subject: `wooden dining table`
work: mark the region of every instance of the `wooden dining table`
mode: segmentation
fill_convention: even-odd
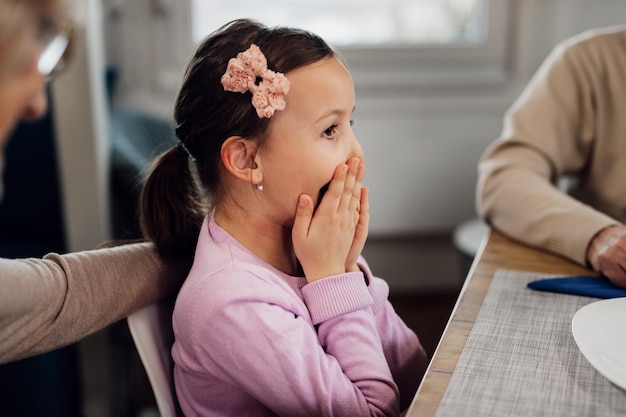
[[[557,256],[520,244],[495,231],[490,231],[482,243],[462,288],[455,306],[420,386],[405,417],[432,417],[436,414],[480,310],[495,273],[500,269],[538,272],[547,274],[570,275],[593,275],[591,271]]]

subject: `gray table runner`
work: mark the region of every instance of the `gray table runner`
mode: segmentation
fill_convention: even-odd
[[[576,311],[583,306],[599,299],[535,291],[525,288],[529,281],[549,276],[517,271],[498,270],[494,278],[435,417],[488,416],[568,416],[626,416],[626,392],[610,382],[590,365],[577,347],[571,332],[571,320]]]

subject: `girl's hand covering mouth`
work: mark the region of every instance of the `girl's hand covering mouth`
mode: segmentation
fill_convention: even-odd
[[[321,188],[317,208],[309,195],[302,194],[299,198],[292,230],[292,240],[295,253],[301,265],[308,283],[324,278],[348,272],[359,272],[357,261],[363,248],[367,235],[369,218],[368,211],[368,195],[367,188],[361,185],[366,166],[357,158],[353,158],[346,164],[342,164],[337,167],[330,183]]]
[[[318,207],[329,188],[330,182],[329,182],[321,188],[319,194],[315,207]]]

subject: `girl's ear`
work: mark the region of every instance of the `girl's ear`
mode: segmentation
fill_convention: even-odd
[[[262,176],[258,168],[259,168],[255,160],[257,157],[257,147],[255,143],[245,138],[237,136],[232,136],[225,140],[221,148],[221,158],[223,165],[228,172],[235,177],[243,181],[254,185],[262,183]]]

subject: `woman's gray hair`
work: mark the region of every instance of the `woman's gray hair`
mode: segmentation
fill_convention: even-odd
[[[0,75],[6,67],[10,65],[15,57],[11,56],[11,52],[17,49],[15,46],[28,31],[37,29],[38,25],[45,20],[53,20],[61,18],[67,11],[65,5],[70,4],[65,0],[0,0]]]

